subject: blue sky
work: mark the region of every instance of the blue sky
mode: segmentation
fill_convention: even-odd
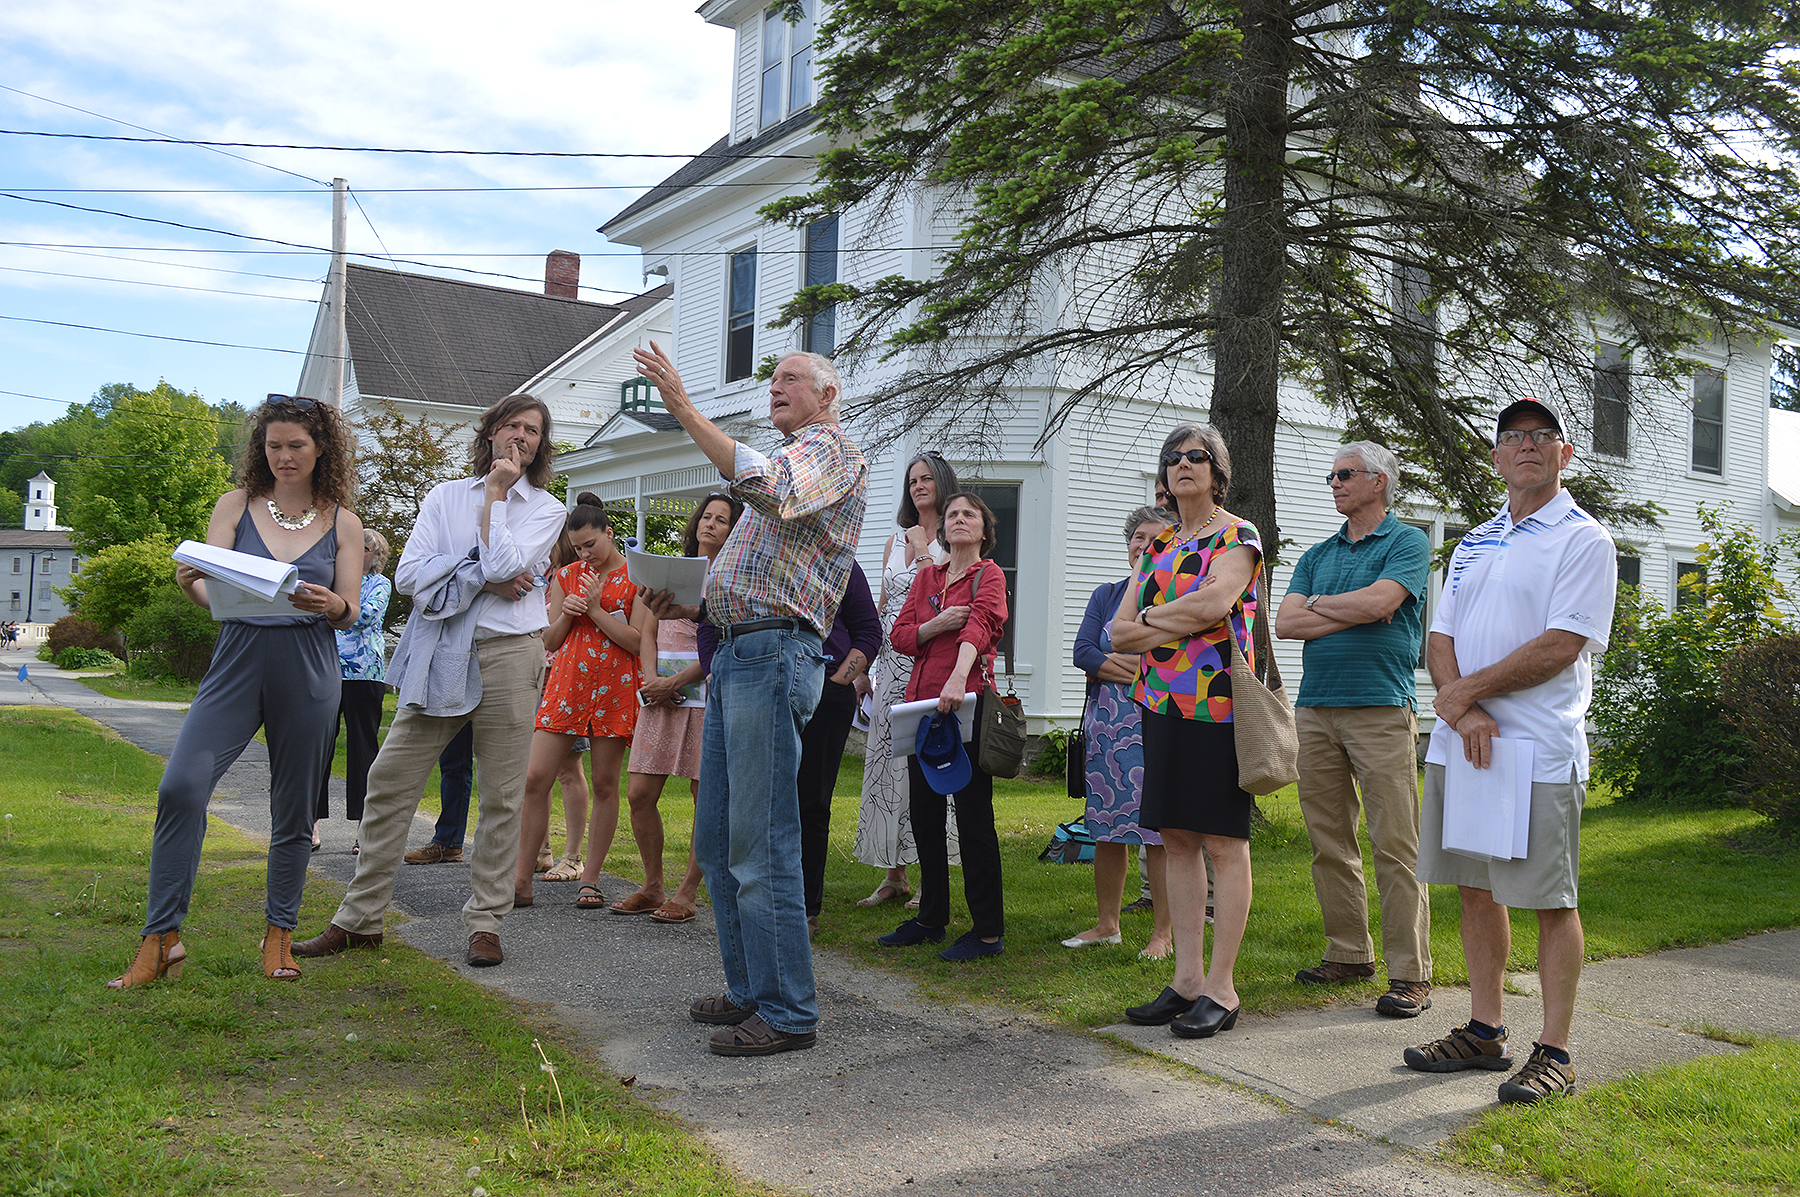
[[[330,246],[330,178],[350,181],[349,249],[427,262],[405,268],[537,290],[549,249],[582,253],[585,298],[607,299],[644,289],[636,251],[607,245],[595,227],[679,164],[671,160],[435,157],[139,144],[0,134],[0,194],[0,255],[0,393],[0,429],[54,418],[110,381],[152,387],[160,378],[212,401],[254,402],[295,385],[329,256],[144,221],[140,217],[318,247]],[[63,0],[0,6],[0,129],[53,133],[321,145],[694,154],[724,133],[727,120],[731,34],[694,16],[692,2],[593,0],[498,5]],[[586,188],[532,191],[407,191],[420,188]],[[179,337],[252,349],[186,344],[153,337]],[[460,273],[458,266],[520,279]]]

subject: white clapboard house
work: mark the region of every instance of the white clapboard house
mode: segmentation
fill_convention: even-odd
[[[825,147],[808,110],[815,93],[809,22],[790,24],[759,0],[709,0],[698,16],[736,32],[735,72],[726,134],[602,226],[611,241],[641,248],[647,273],[664,277],[671,290],[674,358],[700,409],[741,436],[767,445],[766,386],[753,376],[764,357],[803,347],[830,353],[834,334],[829,313],[803,329],[769,330],[770,315],[802,285],[924,275],[932,269],[930,246],[948,232],[928,197],[879,221],[856,209],[801,230],[769,225],[756,216],[758,207],[806,186],[809,156]],[[1004,523],[997,558],[1008,573],[1018,685],[1035,730],[1076,721],[1084,682],[1069,658],[1073,639],[1093,588],[1125,574],[1122,517],[1151,496],[1154,455],[1173,423],[1204,417],[1212,380],[1201,360],[1151,400],[1112,395],[1104,412],[1079,413],[1040,449],[1033,444],[1063,395],[1051,386],[1019,392],[1009,421],[983,436],[983,449],[946,452],[965,484],[978,489]],[[1591,407],[1569,423],[1602,430],[1598,437],[1577,436],[1577,454],[1603,457],[1630,497],[1654,500],[1669,512],[1655,535],[1619,538],[1636,554],[1621,559],[1622,574],[1669,601],[1679,573],[1692,571],[1699,503],[1728,507],[1742,520],[1767,523],[1770,363],[1768,346],[1697,353],[1692,376],[1673,386],[1640,378],[1598,327],[1592,378],[1548,380],[1535,397]],[[719,483],[718,475],[641,383],[625,383],[610,414],[580,450],[561,459],[575,490],[594,490],[608,500],[683,506]],[[1277,456],[1278,502],[1287,563],[1340,525],[1322,478],[1344,436],[1329,410],[1299,383],[1284,386]],[[903,464],[915,451],[959,439],[938,428],[922,430],[871,460],[871,495],[858,557],[874,583],[897,507]],[[1460,533],[1459,520],[1425,506],[1399,511],[1429,531],[1435,546]],[[1629,390],[1654,386],[1655,418],[1625,404]],[[1298,644],[1282,644],[1278,653],[1291,688],[1300,676]],[[1272,612],[1286,590],[1281,568],[1267,610]],[[852,376],[845,387],[853,408],[860,381]],[[1495,395],[1495,411],[1514,395]]]

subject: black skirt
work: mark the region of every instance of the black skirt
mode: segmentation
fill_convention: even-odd
[[[1144,782],[1139,825],[1160,831],[1172,829],[1249,840],[1254,797],[1237,785],[1238,770],[1233,725],[1193,720],[1143,709]]]

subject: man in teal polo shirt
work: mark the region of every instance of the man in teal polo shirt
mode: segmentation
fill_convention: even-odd
[[[1299,560],[1275,621],[1278,637],[1304,640],[1304,673],[1295,708],[1299,741],[1299,797],[1314,852],[1313,877],[1328,943],[1322,963],[1296,973],[1302,984],[1332,984],[1372,977],[1376,973],[1358,835],[1359,795],[1373,850],[1389,989],[1376,1004],[1378,1014],[1412,1018],[1431,1005],[1428,896],[1414,872],[1420,836],[1415,672],[1422,642],[1422,613],[1430,567],[1430,545],[1425,533],[1396,519],[1390,511],[1399,465],[1387,448],[1364,440],[1341,448],[1326,479],[1345,522],[1336,535],[1311,547]]]

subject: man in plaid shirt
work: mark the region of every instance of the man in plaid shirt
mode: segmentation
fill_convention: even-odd
[[[709,1050],[721,1055],[762,1055],[812,1047],[816,1039],[817,1003],[803,893],[797,780],[801,734],[819,700],[824,676],[821,635],[830,629],[847,584],[866,506],[867,469],[861,453],[839,425],[841,382],[829,359],[810,353],[791,353],[779,361],[770,385],[770,418],[785,444],[770,458],[735,440],[698,412],[667,355],[654,343],[635,352],[639,370],[657,386],[664,404],[726,479],[747,508],[711,566],[699,608],[678,606],[665,591],[648,598],[657,616],[705,619],[720,632],[708,689],[694,847],[713,901],[727,992],[700,999],[689,1008],[693,1021],[717,1025]]]

